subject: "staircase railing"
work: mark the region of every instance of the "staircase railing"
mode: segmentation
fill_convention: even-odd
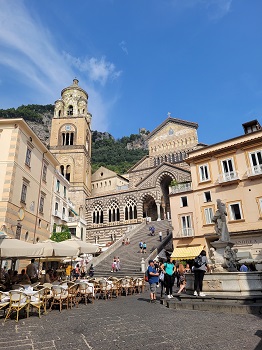
[[[170,232],[163,240],[159,246],[153,250],[150,254],[145,260],[146,266],[148,265],[148,261],[150,260],[154,260],[158,254],[167,244],[172,238],[172,232]]]

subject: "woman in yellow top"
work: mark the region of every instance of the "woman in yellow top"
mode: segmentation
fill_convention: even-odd
[[[69,264],[66,268],[66,274],[69,278],[70,277],[72,269],[72,266],[70,265]]]

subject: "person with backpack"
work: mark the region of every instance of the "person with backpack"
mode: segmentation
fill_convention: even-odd
[[[203,282],[204,276],[208,266],[207,263],[206,251],[204,250],[202,250],[199,255],[194,260],[194,267],[193,271],[194,275],[194,296],[200,296],[202,297],[206,295],[202,292],[203,285]]]
[[[140,252],[143,253],[143,241],[140,241],[139,244]]]
[[[159,271],[158,273],[155,267],[154,262],[153,260],[149,260],[148,273],[148,280],[150,287],[150,302],[152,303],[156,303],[156,291],[157,285],[159,282]]]

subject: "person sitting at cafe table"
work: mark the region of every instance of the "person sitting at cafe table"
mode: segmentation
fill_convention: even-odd
[[[15,284],[19,283],[19,278],[18,271],[16,270],[14,270],[13,275],[11,278],[11,284]]]
[[[21,273],[19,276],[19,283],[24,284],[31,284],[30,278],[29,277],[26,273],[25,269],[23,269],[22,268]]]

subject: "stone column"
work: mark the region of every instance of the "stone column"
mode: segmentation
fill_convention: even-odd
[[[161,209],[160,211],[161,206],[160,202],[156,202],[157,210],[157,221],[161,221]]]

